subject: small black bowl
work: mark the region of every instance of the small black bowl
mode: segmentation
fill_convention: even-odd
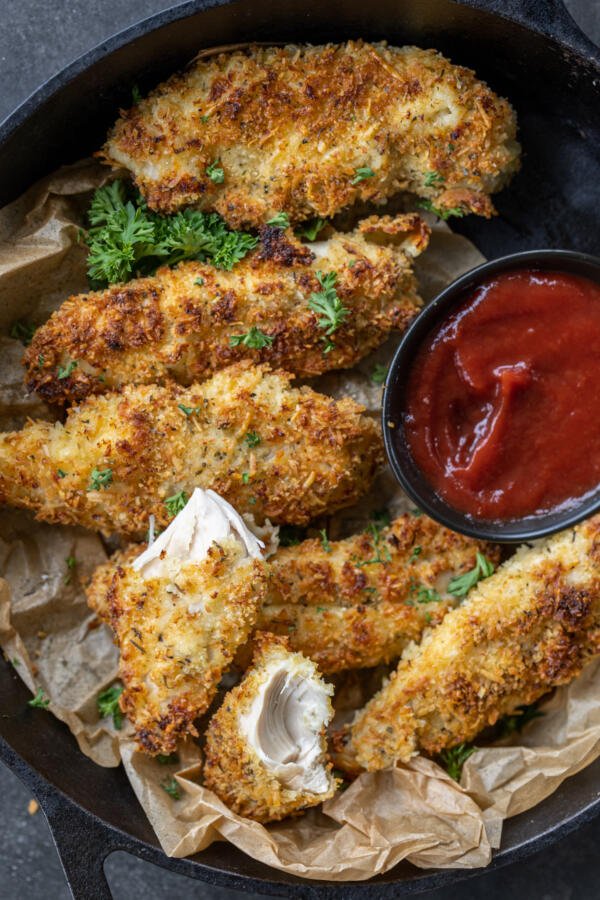
[[[382,426],[387,456],[393,472],[407,494],[427,515],[453,530],[476,538],[505,543],[529,541],[568,528],[600,510],[600,487],[565,508],[514,519],[502,520],[479,519],[457,510],[436,493],[414,461],[405,438],[402,413],[406,406],[405,394],[409,372],[417,352],[430,331],[464,300],[467,294],[486,280],[501,273],[523,269],[550,270],[578,275],[600,283],[600,258],[577,252],[554,250],[541,250],[516,253],[488,262],[469,271],[453,282],[421,311],[404,334],[391,363],[385,385],[382,404]]]

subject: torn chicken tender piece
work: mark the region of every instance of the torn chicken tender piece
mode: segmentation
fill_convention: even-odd
[[[425,516],[402,515],[383,529],[373,525],[368,532],[342,540],[328,542],[327,549],[321,540],[307,540],[298,545],[279,549],[271,559],[268,593],[259,615],[257,630],[289,635],[290,647],[312,658],[325,674],[356,668],[371,667],[397,659],[411,641],[419,640],[425,628],[438,625],[457,600],[447,589],[451,578],[474,568],[477,552],[484,553],[495,565],[499,558],[498,548],[450,531]]]
[[[47,402],[63,405],[130,384],[162,383],[171,378],[187,386],[243,358],[268,363],[300,376],[311,377],[333,369],[351,366],[378,346],[395,330],[402,331],[422,306],[410,260],[426,248],[430,229],[416,213],[388,217],[373,216],[361,222],[355,231],[345,234],[326,228],[324,241],[302,245],[290,230],[264,226],[259,248],[227,272],[197,261],[181,263],[176,269],[160,268],[155,275],[112,286],[104,290],[70,297],[37,331],[24,357],[28,389],[39,393]],[[324,354],[324,333],[319,314],[308,305],[313,294],[323,291],[317,277],[320,272],[336,274],[335,291],[348,313],[333,335],[334,348]],[[263,347],[230,344],[238,336],[248,334],[254,327],[265,335]]]
[[[385,768],[421,752],[433,755],[460,743],[472,740],[480,731],[523,705],[531,704],[556,686],[567,684],[580,673],[584,665],[600,652],[600,515],[533,546],[523,546],[490,577],[479,583],[456,609],[416,647],[411,648],[380,692],[359,712],[350,730],[347,749],[360,765],[369,770]]]
[[[263,366],[239,363],[219,372],[202,384],[184,388],[172,383],[161,386],[127,386],[120,392],[90,398],[69,410],[64,424],[30,420],[21,431],[0,434],[0,502],[34,510],[39,520],[60,524],[78,524],[94,530],[142,536],[151,514],[159,528],[165,527],[172,518],[167,501],[185,500],[195,487],[217,491],[241,513],[252,513],[260,525],[265,519],[302,525],[314,517],[352,504],[366,491],[384,458],[380,427],[351,399],[334,400],[305,387],[291,388],[290,376]]]
[[[238,646],[245,641],[254,624],[266,589],[267,569],[261,553],[261,545],[232,507],[214,492],[196,489],[186,506],[153,544],[135,558],[133,552],[114,569],[110,580],[101,575],[106,589],[104,616],[112,628],[120,651],[119,676],[124,686],[119,705],[132,724],[140,749],[149,754],[169,754],[175,750],[179,738],[197,734],[193,721],[207,710]],[[92,583],[92,599],[99,585]],[[89,605],[96,610],[94,598]]]
[[[169,213],[186,206],[218,211],[233,227],[260,225],[284,209],[293,222],[316,216],[329,217],[357,200],[381,203],[400,191],[412,191],[444,210],[473,211],[487,217],[494,211],[489,195],[503,187],[520,165],[515,114],[509,103],[492,92],[471,70],[453,64],[436,51],[352,41],[339,45],[254,48],[202,58],[151,92],[149,96],[121,115],[102,152],[108,163],[128,168],[151,209]]]
[[[331,700],[333,687],[322,680],[315,664],[300,653],[291,652],[284,638],[262,633],[257,639],[257,650],[251,667],[240,684],[227,694],[220,708],[211,720],[206,734],[204,784],[235,812],[260,822],[276,821],[320,803],[334,795],[336,784],[328,758],[325,730],[333,715]]]

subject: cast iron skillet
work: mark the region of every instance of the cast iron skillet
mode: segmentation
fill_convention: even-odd
[[[600,52],[578,30],[559,0],[386,0],[238,0],[193,0],[143,21],[89,52],[39,89],[0,128],[0,205],[12,200],[40,176],[99,147],[120,106],[128,106],[134,82],[144,91],[192,57],[199,48],[248,40],[337,41],[358,36],[439,48],[455,61],[471,66],[498,91],[507,95],[517,108],[525,153],[522,172],[498,199],[499,218],[487,223],[471,216],[454,226],[469,236],[488,257],[539,247],[563,247],[600,254]],[[121,769],[101,769],[80,753],[65,726],[45,712],[27,707],[28,692],[10,666],[0,660],[0,756],[36,794],[47,816],[74,896],[79,900],[106,900],[111,897],[102,869],[103,859],[113,850],[124,850],[170,869],[210,883],[273,895],[312,898],[383,898],[421,892],[467,877],[458,871],[421,871],[404,863],[370,882],[332,884],[299,880],[257,863],[226,843],[216,843],[192,859],[166,859]],[[540,806],[506,823],[501,851],[495,854],[492,868],[511,862],[547,845],[600,812],[600,759],[573,778]]]

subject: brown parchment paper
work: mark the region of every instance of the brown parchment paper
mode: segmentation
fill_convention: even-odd
[[[253,857],[269,865],[308,878],[342,881],[366,879],[406,859],[420,867],[474,867],[486,865],[501,839],[502,820],[534,806],[600,754],[600,663],[592,663],[575,683],[556,692],[525,732],[502,744],[479,749],[467,760],[459,786],[436,763],[421,757],[389,771],[364,774],[320,809],[266,828],[234,814],[201,784],[201,753],[191,740],[181,747],[178,762],[164,765],[137,752],[127,725],[117,731],[110,720],[99,720],[95,698],[117,675],[117,654],[107,628],[98,624],[85,605],[84,586],[95,565],[107,558],[101,538],[82,530],[36,523],[27,513],[0,510],[0,648],[33,693],[40,687],[50,700],[49,711],[67,724],[82,751],[101,766],[122,765],[167,855],[183,856],[195,853],[217,839],[228,840]],[[0,428],[15,429],[29,416],[55,417],[44,404],[24,391],[20,359],[24,348],[8,336],[11,323],[20,318],[40,324],[69,294],[86,289],[85,250],[78,237],[91,191],[109,177],[106,169],[89,160],[58,170],[0,213],[0,335]],[[428,299],[459,274],[483,260],[471,243],[437,222],[429,249],[418,261],[417,270],[423,296]],[[375,363],[387,363],[397,341],[393,339],[349,373],[335,373],[316,380],[317,387],[336,396],[351,395],[377,416],[382,390],[368,378]],[[329,535],[338,537],[364,527],[373,511],[385,505],[395,515],[411,505],[387,470],[361,504],[330,518]],[[160,786],[174,777],[179,785],[180,799],[175,799]]]

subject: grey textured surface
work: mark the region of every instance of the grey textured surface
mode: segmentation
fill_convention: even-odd
[[[7,115],[41,83],[83,52],[131,23],[174,4],[157,0],[101,0],[95,5],[83,0],[4,0],[1,7],[0,52],[0,119]],[[599,897],[600,863],[597,849],[600,843],[600,824],[598,820],[549,849],[524,862],[494,873],[485,873],[457,887],[427,894],[428,900],[479,900],[511,897],[541,900],[586,900]],[[0,766],[0,830],[3,840],[0,846],[0,899],[9,900],[68,900],[69,895],[43,814],[28,815],[29,793],[8,770]],[[201,898],[232,900],[248,895],[207,886],[164,871],[123,854],[114,854],[107,862],[106,869],[115,900],[195,900]],[[600,42],[600,0],[568,0],[567,4],[574,17],[589,35]],[[259,900],[259,895],[251,895],[251,900]]]

